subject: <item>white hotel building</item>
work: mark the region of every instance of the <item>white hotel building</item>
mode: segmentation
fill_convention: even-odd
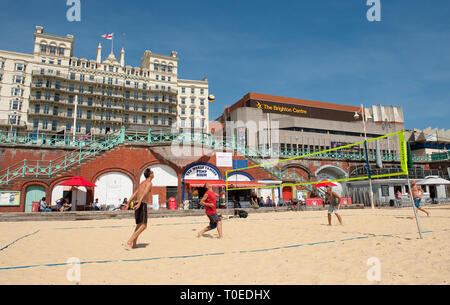
[[[74,38],[71,34],[65,37],[45,34],[42,27],[37,26],[34,35],[34,54],[26,54],[0,50],[0,130],[15,133],[36,131],[50,134],[64,131],[71,134],[74,127],[77,134],[102,134],[119,130],[123,125],[128,129],[141,131],[148,130],[174,130],[183,128],[208,131],[208,102],[209,86],[206,78],[200,81],[178,79],[178,65],[179,59],[174,51],[168,56],[145,51],[140,67],[125,66],[125,52],[123,48],[117,60],[113,53],[102,59],[102,45],[98,45],[96,60],[91,60],[74,57]]]

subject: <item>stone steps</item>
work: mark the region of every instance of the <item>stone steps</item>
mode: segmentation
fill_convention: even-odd
[[[27,213],[0,213],[0,222],[14,222],[37,221],[74,221],[93,220],[116,219],[134,219],[134,211],[81,211],[77,212]],[[188,217],[186,216],[204,216],[206,211],[202,209],[200,210],[148,210],[148,218]],[[271,207],[255,209],[251,208],[247,209],[239,209],[247,211],[250,214],[277,212],[285,212],[292,211],[287,207]],[[218,213],[225,216],[230,215],[234,215],[234,209],[217,209]],[[310,211],[327,210],[322,207],[316,206],[314,207],[304,207],[300,208],[300,211]],[[352,204],[354,205],[341,206],[341,209],[364,209],[364,206],[360,204]]]

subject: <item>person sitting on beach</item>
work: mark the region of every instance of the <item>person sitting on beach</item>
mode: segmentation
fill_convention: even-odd
[[[266,202],[265,205],[267,207],[272,207],[273,205],[273,203],[270,197],[271,196],[267,196]]]
[[[264,201],[263,197],[260,197],[258,201],[259,208],[260,207],[264,207]]]
[[[99,202],[99,200],[100,199],[96,198],[94,203],[93,204],[93,205],[95,211],[100,211],[102,210],[102,206]]]
[[[42,212],[50,212],[52,211],[51,207],[47,205],[46,201],[46,197],[43,197],[40,202],[39,211]]]
[[[65,198],[63,203],[60,209],[60,212],[65,212],[71,209],[72,207],[72,205],[67,198]]]
[[[253,192],[250,198],[250,207],[252,208],[257,209],[259,208],[258,199],[258,198],[255,192]]]

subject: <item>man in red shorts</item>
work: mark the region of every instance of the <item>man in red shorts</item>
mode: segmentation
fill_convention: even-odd
[[[198,233],[198,237],[200,237],[206,232],[217,228],[219,234],[219,238],[223,238],[222,225],[221,219],[216,210],[216,197],[222,196],[226,191],[222,191],[219,195],[213,192],[211,184],[206,183],[204,187],[206,191],[205,195],[201,198],[200,205],[206,206],[206,214],[210,221],[210,225],[202,230],[202,231]]]

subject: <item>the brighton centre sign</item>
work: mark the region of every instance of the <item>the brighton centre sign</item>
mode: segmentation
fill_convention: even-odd
[[[331,109],[309,106],[295,105],[277,102],[272,102],[257,100],[248,100],[247,103],[247,107],[251,107],[260,109],[265,113],[275,113],[285,115],[304,117],[312,118],[317,119],[323,119],[327,120],[331,117],[334,119],[332,120],[350,122],[354,121],[354,112]]]

